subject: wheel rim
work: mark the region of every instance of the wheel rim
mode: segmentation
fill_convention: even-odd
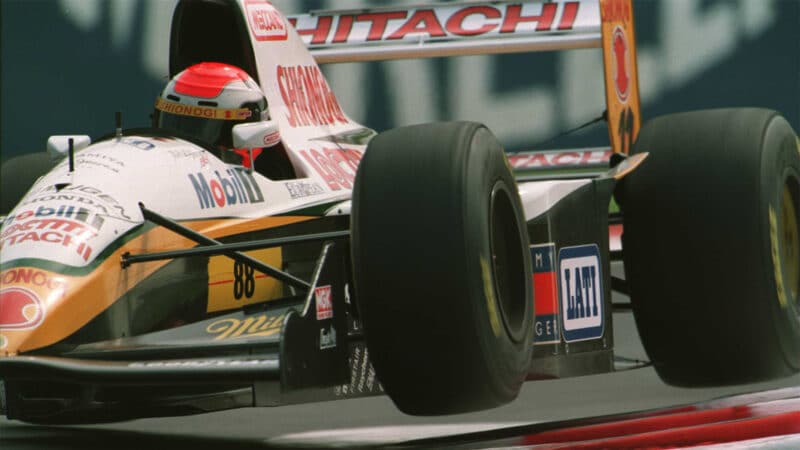
[[[800,288],[800,236],[798,224],[798,209],[796,208],[800,187],[796,178],[790,176],[784,184],[782,199],[781,216],[780,221],[782,231],[779,235],[779,244],[787,285],[788,292],[791,297],[790,303],[800,307],[800,302],[797,295]]]
[[[493,275],[495,282],[495,292],[505,330],[514,342],[520,342],[524,336],[524,329],[526,305],[526,277],[531,275],[525,273],[524,254],[519,250],[528,248],[521,241],[521,234],[517,223],[515,211],[508,191],[502,183],[498,183],[492,190],[490,212],[490,228],[491,262]]]

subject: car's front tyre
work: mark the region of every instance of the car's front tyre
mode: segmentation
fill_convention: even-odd
[[[477,123],[455,122],[404,127],[377,135],[370,143],[358,171],[353,198],[352,229],[352,252],[357,301],[362,315],[370,356],[385,390],[401,410],[410,414],[451,414],[493,407],[515,399],[529,367],[532,339],[533,307],[527,230],[517,189],[502,148],[488,129]]]

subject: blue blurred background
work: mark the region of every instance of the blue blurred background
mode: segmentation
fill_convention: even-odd
[[[114,129],[114,111],[122,111],[125,127],[145,126],[155,98],[167,80],[168,34],[174,0],[0,0],[1,29],[0,159],[43,149],[49,134],[88,134],[96,138]],[[467,119],[485,122],[511,151],[529,149],[548,138],[598,116],[603,111],[602,70],[599,49],[554,53],[471,57],[328,66],[324,69],[346,112],[356,120],[378,130],[400,125],[438,120]],[[639,67],[644,119],[665,113],[704,108],[735,106],[759,106],[779,110],[800,131],[800,0],[636,0],[634,4],[638,37]],[[288,14],[317,9],[338,9],[362,6],[420,4],[420,0],[393,1],[273,1],[274,5]],[[546,147],[607,145],[607,135],[602,123],[578,133],[547,143]]]

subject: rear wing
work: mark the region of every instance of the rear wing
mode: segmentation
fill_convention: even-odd
[[[602,47],[603,53],[609,133],[613,151],[627,153],[638,132],[640,122],[638,85],[633,18],[631,0],[591,0],[569,1],[545,1],[466,3],[447,3],[425,6],[325,11],[317,11],[288,18],[319,64],[418,58],[561,50]]]

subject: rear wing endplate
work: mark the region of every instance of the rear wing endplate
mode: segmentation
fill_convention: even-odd
[[[398,59],[562,50],[603,47],[609,132],[613,151],[627,153],[638,131],[640,118],[635,46],[631,0],[561,0],[557,1],[537,1],[469,3],[446,3],[428,6],[398,7],[328,11],[317,11],[288,18],[318,63],[360,62]]]

